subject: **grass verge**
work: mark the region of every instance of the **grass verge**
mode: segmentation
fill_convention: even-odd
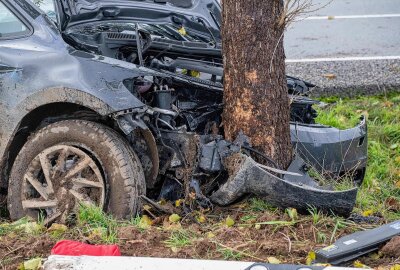
[[[319,114],[316,122],[344,129],[354,127],[358,122],[361,114],[365,115],[368,119],[368,154],[369,156],[366,176],[357,198],[357,211],[364,213],[373,213],[381,215],[389,220],[400,219],[400,94],[396,93],[392,93],[384,96],[361,97],[350,99],[344,99],[332,97],[321,100],[327,103],[326,107],[318,110]]]

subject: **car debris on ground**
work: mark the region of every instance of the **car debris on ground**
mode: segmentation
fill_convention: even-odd
[[[126,1],[56,1],[54,22],[38,8],[26,0],[0,2],[0,9],[9,14],[10,20],[0,27],[1,31],[8,31],[5,36],[24,38],[0,39],[0,83],[2,90],[0,124],[0,160],[1,184],[3,191],[8,191],[8,206],[12,220],[28,215],[36,218],[40,212],[44,214],[46,225],[55,221],[65,222],[72,211],[81,203],[97,205],[112,213],[119,218],[126,218],[136,214],[141,204],[139,198],[148,202],[185,200],[184,210],[188,212],[196,208],[211,209],[214,204],[227,205],[248,195],[259,196],[280,207],[293,207],[302,210],[312,207],[331,213],[348,216],[354,207],[358,186],[364,180],[367,160],[367,126],[365,118],[361,118],[359,125],[351,129],[341,130],[315,123],[316,113],[313,107],[320,103],[306,96],[313,85],[292,77],[287,77],[291,106],[291,138],[296,155],[288,169],[277,167],[274,161],[255,149],[244,135],[231,142],[224,139],[222,122],[223,100],[223,74],[220,31],[221,7],[217,1]],[[336,191],[332,182],[351,181],[349,189]],[[315,180],[310,171],[332,181],[324,183]]]
[[[360,257],[378,250],[386,243],[400,235],[400,221],[397,221],[372,229],[364,231],[360,231],[343,237],[337,240],[335,243],[316,252],[316,263],[328,263],[332,265],[341,265]],[[396,250],[400,251],[400,246],[398,241],[396,246],[391,248],[391,253]],[[389,246],[381,250],[388,252]]]

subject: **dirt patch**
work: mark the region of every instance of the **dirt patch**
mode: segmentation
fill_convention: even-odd
[[[126,237],[118,242],[118,246],[120,247],[122,255],[125,256],[157,257],[172,257],[173,253],[171,249],[167,247],[162,243],[167,240],[170,234],[166,232],[162,232],[154,228],[150,228],[146,230],[140,231],[132,227],[128,227],[123,229],[118,234],[124,237]]]
[[[400,236],[396,236],[398,237],[395,237],[384,246],[381,250],[382,254],[389,257],[400,258]]]
[[[123,256],[174,258],[183,258],[223,260],[235,260],[257,262],[267,262],[267,257],[277,257],[282,263],[305,264],[308,253],[329,245],[340,237],[347,235],[355,231],[355,227],[335,228],[335,218],[321,216],[321,221],[315,222],[308,216],[298,215],[298,221],[290,225],[274,224],[274,221],[287,222],[292,220],[285,213],[279,210],[249,210],[257,207],[241,203],[228,208],[222,208],[218,207],[210,213],[205,213],[206,219],[205,223],[196,223],[191,219],[182,216],[180,223],[171,224],[168,220],[168,215],[157,217],[164,222],[155,223],[145,229],[134,225],[120,225],[116,232],[118,245]],[[1,264],[7,269],[15,269],[22,261],[36,257],[47,257],[57,240],[51,237],[48,232],[38,236],[25,237],[14,233],[3,236],[0,240],[0,254]],[[372,259],[368,256],[360,258],[361,262],[371,267],[385,266],[392,265],[396,260],[394,251],[399,250],[397,241],[397,246],[391,243],[392,253],[387,252],[378,259]],[[100,239],[94,239],[87,236],[82,228],[75,227],[68,230],[63,239],[82,241],[91,244],[107,244]],[[173,235],[182,232],[186,238],[184,244],[171,241]],[[236,222],[232,227],[227,227],[226,222],[227,215]]]
[[[390,210],[394,212],[400,212],[400,200],[397,199],[393,197],[391,197],[387,199],[386,198],[385,205],[386,206],[388,210]]]
[[[50,255],[50,251],[56,242],[55,240],[51,239],[49,235],[43,235],[39,237],[30,237],[26,238],[15,235],[9,235],[11,236],[2,237],[0,243],[0,261],[3,269],[17,269],[20,263],[26,260],[36,257],[42,257],[44,258]]]

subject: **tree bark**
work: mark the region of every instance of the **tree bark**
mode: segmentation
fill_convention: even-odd
[[[222,29],[224,64],[224,110],[223,117],[225,136],[227,140],[234,140],[240,131],[251,138],[252,146],[270,157],[282,168],[286,169],[292,159],[292,149],[290,137],[290,109],[285,70],[285,57],[283,45],[284,26],[279,24],[283,9],[283,0],[223,0],[223,24]]]

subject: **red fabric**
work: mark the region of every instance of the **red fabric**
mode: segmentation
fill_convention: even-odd
[[[56,243],[56,245],[52,248],[51,253],[53,255],[77,256],[83,256],[81,255],[92,256],[121,256],[120,250],[117,245],[92,245],[74,241],[67,240],[63,240]]]

